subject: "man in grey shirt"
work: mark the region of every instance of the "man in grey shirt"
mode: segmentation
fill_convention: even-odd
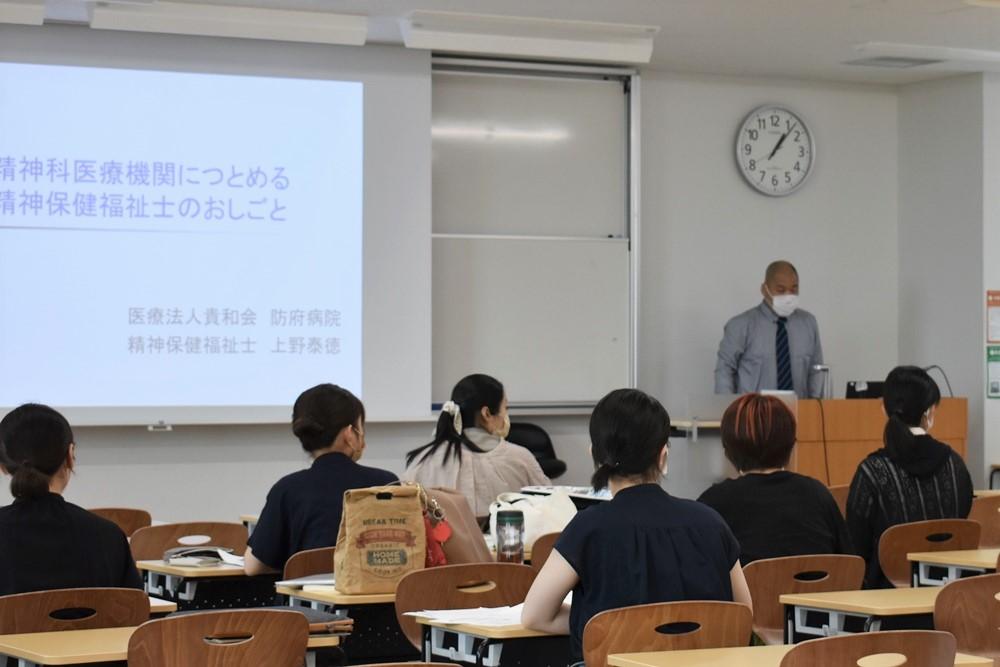
[[[739,394],[764,390],[794,390],[799,398],[813,398],[821,396],[823,380],[822,375],[813,371],[813,366],[824,363],[817,323],[814,315],[798,308],[799,279],[795,267],[787,261],[775,261],[767,267],[761,293],[764,299],[761,304],[734,317],[726,323],[718,352],[715,373],[715,394]]]

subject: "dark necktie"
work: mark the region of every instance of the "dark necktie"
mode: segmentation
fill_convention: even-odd
[[[787,318],[783,317],[779,317],[777,322],[776,343],[777,390],[793,390],[790,356],[786,326]]]

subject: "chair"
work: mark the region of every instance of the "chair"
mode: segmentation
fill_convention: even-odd
[[[981,528],[981,534],[979,544],[980,548],[991,548],[1000,547],[1000,496],[974,497],[968,519],[980,522]]]
[[[979,523],[965,519],[942,519],[899,524],[889,528],[880,536],[878,548],[879,560],[883,572],[895,587],[909,587],[911,583],[911,564],[907,559],[907,554],[913,552],[923,552],[973,549],[978,546],[981,531]]]
[[[850,484],[844,484],[827,487],[836,502],[842,516],[846,518],[846,511],[847,499],[849,494]]]
[[[144,510],[131,508],[94,508],[89,511],[116,524],[124,533],[128,538],[137,530],[141,528],[150,526],[152,521],[150,513]]]
[[[282,579],[286,580],[295,579],[312,575],[332,573],[334,569],[334,560],[335,547],[325,547],[296,552],[285,563]]]
[[[1000,658],[1000,603],[996,596],[1000,594],[1000,574],[989,574],[955,580],[944,586],[936,598],[934,610],[934,628],[954,634],[959,652],[995,659]]]
[[[536,572],[540,572],[545,562],[548,558],[553,548],[561,533],[547,533],[536,538],[531,550],[531,566]]]
[[[778,598],[783,594],[860,590],[865,572],[865,561],[858,556],[825,554],[782,557],[754,561],[744,567],[744,573],[753,601],[753,631],[767,644],[784,644],[784,609]]]
[[[0,597],[0,635],[42,632],[136,626],[149,620],[150,608],[149,598],[143,590],[124,588],[71,588],[17,594]]]
[[[200,612],[173,616],[148,622],[140,626],[131,636],[128,647],[128,667],[188,667],[194,665],[267,665],[271,667],[299,667],[304,663],[309,633],[306,617],[297,611],[269,609]]]
[[[396,663],[385,663],[367,664],[366,667],[461,667],[454,663],[436,663],[414,662],[398,662]]]
[[[508,563],[478,563],[474,564],[452,565],[414,571],[406,575],[399,581],[396,592],[395,606],[396,616],[400,627],[407,639],[418,649],[422,646],[421,628],[413,618],[403,614],[411,611],[516,605],[523,602],[535,577],[535,570],[528,566]]]
[[[905,661],[887,661],[881,664],[904,665],[908,667],[953,667],[955,663],[956,643],[955,638],[947,632],[920,630],[906,630],[862,633],[810,640],[795,645],[782,659],[779,667],[848,667],[875,662],[871,661],[859,662],[867,656],[886,654],[905,655]]]
[[[184,546],[201,546],[228,547],[238,554],[243,554],[247,544],[247,530],[242,524],[236,523],[206,522],[189,522],[146,527],[138,530],[131,537],[130,546],[134,560],[160,560],[168,549]]]
[[[583,654],[586,667],[605,667],[608,654],[691,649],[740,647],[749,645],[752,631],[752,614],[749,608],[740,603],[713,601],[681,601],[640,605],[604,611],[593,616],[586,624],[583,635]]]
[[[511,423],[510,430],[506,438],[509,442],[522,446],[533,453],[543,471],[550,480],[554,480],[566,472],[567,466],[565,462],[557,458],[551,439],[546,431],[537,425],[530,423]]]

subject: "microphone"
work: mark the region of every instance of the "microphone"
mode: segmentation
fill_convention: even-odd
[[[935,369],[939,371],[943,377],[946,383],[949,393],[950,397],[954,398],[954,394],[951,386],[947,376],[943,368],[938,365],[934,364],[921,368],[926,372]]]
[[[832,377],[829,365],[815,364],[811,367],[812,373],[824,373],[822,391],[820,398],[823,399],[832,399],[833,390],[832,381]]]

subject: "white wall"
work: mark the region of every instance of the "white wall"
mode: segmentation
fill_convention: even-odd
[[[977,394],[983,397],[981,419],[983,443],[982,463],[979,467],[982,472],[984,481],[988,481],[988,466],[994,463],[1000,463],[1000,400],[986,398],[985,388],[985,354],[983,346],[983,333],[985,329],[985,290],[1000,290],[1000,194],[996,185],[1000,182],[1000,76],[986,73],[983,78],[983,135],[982,222],[981,252],[972,256],[982,258],[982,280],[978,302],[981,314],[978,320],[981,326],[977,330],[979,346],[969,348],[979,352],[976,360],[980,374]]]

